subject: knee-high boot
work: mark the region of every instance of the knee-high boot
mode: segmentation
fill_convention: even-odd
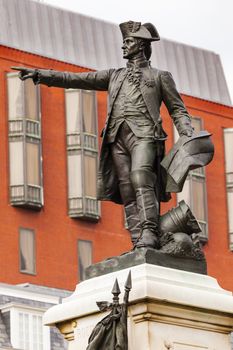
[[[128,183],[124,183],[120,184],[120,188],[121,196],[123,201],[125,212],[127,228],[129,230],[131,237],[132,244],[135,245],[139,238],[141,233],[141,229],[139,217],[137,208],[136,199],[135,193],[131,183],[127,182]]]
[[[136,200],[140,223],[142,232],[140,238],[136,243],[136,247],[144,247],[159,248],[159,203],[155,191],[155,186],[156,178],[155,174],[150,171],[142,169],[132,171],[130,178],[135,191],[136,196]]]
[[[136,201],[133,202],[125,206],[125,213],[127,226],[131,236],[131,240],[134,247],[136,244],[141,234],[141,227],[137,209]]]

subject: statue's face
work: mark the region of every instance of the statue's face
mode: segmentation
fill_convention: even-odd
[[[128,59],[132,58],[136,55],[138,54],[141,49],[141,44],[137,38],[132,37],[128,37],[123,40],[122,50],[123,48],[123,58]]]

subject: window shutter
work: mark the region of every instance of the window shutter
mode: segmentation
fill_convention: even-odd
[[[75,90],[74,89],[65,90],[66,112],[67,138],[68,190],[68,207],[70,217],[96,221],[99,219],[100,213],[99,204],[97,200],[97,178],[98,156],[97,122],[96,101],[96,93],[92,91]]]
[[[22,82],[15,73],[10,73],[7,75],[8,97],[8,116],[9,154],[10,201],[12,205],[36,209],[40,209],[43,205],[42,169],[41,142],[41,132],[39,87],[34,85],[31,79]]]
[[[190,208],[200,225],[203,231],[199,234],[200,239],[204,244],[208,239],[208,221],[207,204],[206,183],[205,168],[199,168],[192,171],[190,171],[183,188],[183,192],[177,193],[177,202],[184,200]],[[202,120],[199,118],[192,118],[192,124],[196,132],[198,132],[203,129]],[[174,138],[175,142],[178,140],[179,136],[176,130],[174,128]]]
[[[229,242],[229,247],[233,252],[233,158],[232,154],[233,146],[233,128],[228,128],[224,129],[224,135],[225,157],[225,161],[226,183],[227,197],[228,211],[228,220]]]

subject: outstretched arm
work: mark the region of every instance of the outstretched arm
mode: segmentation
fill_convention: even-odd
[[[73,88],[91,90],[108,90],[108,86],[111,74],[113,71],[113,69],[94,72],[76,73],[63,72],[51,70],[35,69],[28,68],[24,67],[10,67],[13,69],[19,71],[19,79],[24,80],[31,78],[35,84],[44,84],[48,86],[52,86],[66,88]]]

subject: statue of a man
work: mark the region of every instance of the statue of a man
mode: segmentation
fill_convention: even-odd
[[[151,42],[160,40],[157,30],[151,23],[142,23],[130,21],[119,25],[123,36],[123,57],[128,60],[126,68],[104,70],[95,72],[79,73],[60,72],[51,70],[32,69],[16,67],[20,71],[19,75],[22,80],[32,78],[35,84],[44,84],[48,86],[94,90],[106,90],[109,94],[108,116],[105,127],[102,132],[103,140],[98,177],[98,198],[102,200],[111,200],[117,203],[123,203],[125,211],[128,228],[131,234],[132,242],[135,247],[144,247],[159,248],[159,224],[160,202],[169,200],[170,196],[165,190],[166,178],[160,165],[161,160],[164,156],[164,143],[167,137],[162,127],[162,120],[160,114],[161,103],[164,102],[180,136],[184,135],[191,137],[193,133],[190,117],[176,88],[171,73],[151,67],[149,59],[151,55]]]

